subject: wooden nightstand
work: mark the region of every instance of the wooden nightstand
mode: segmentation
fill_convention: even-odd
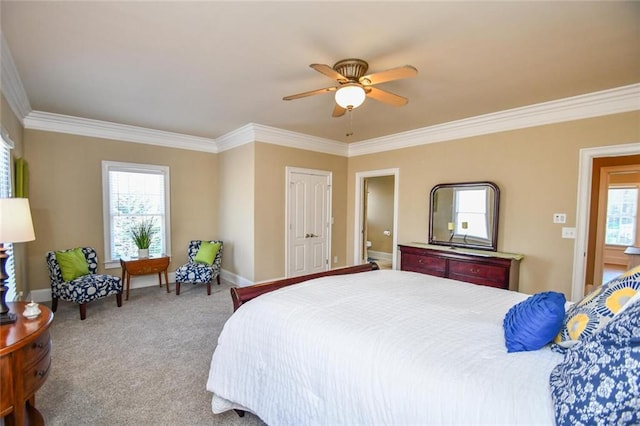
[[[122,281],[124,286],[126,282],[126,294],[125,299],[129,300],[130,280],[131,275],[144,275],[156,273],[158,274],[159,282],[159,286],[162,287],[162,273],[164,273],[167,293],[171,292],[168,285],[168,272],[167,272],[170,261],[170,256],[161,256],[159,257],[140,258],[132,259],[120,259],[122,270]]]
[[[7,303],[11,312],[17,314],[17,322],[0,326],[0,415],[3,419],[0,423],[5,424],[23,425],[28,424],[44,425],[44,419],[35,406],[35,393],[47,379],[51,365],[51,341],[49,329],[54,316],[50,309],[43,305],[39,305],[41,313],[37,318],[27,319],[22,314],[27,303],[23,302]]]

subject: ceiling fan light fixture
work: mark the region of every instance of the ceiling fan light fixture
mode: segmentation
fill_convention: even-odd
[[[350,83],[341,86],[335,93],[335,100],[338,105],[345,109],[350,110],[359,107],[364,101],[366,96],[364,88],[360,85],[355,83]]]

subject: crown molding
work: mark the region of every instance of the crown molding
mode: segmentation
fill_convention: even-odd
[[[247,143],[260,142],[311,151],[343,156],[348,156],[348,145],[345,143],[328,139],[316,137],[305,134],[253,123],[250,123],[242,127],[226,134],[216,139],[216,144],[218,148],[218,152],[221,152],[238,147]]]
[[[25,129],[31,129],[65,133],[213,153],[219,153],[251,142],[260,142],[317,152],[348,157],[370,154],[500,132],[626,112],[640,110],[640,83],[617,88],[478,116],[349,144],[337,141],[253,123],[249,123],[218,138],[212,139],[133,126],[38,111],[29,111],[22,121]]]
[[[348,152],[349,157],[376,153],[416,146],[500,132],[601,116],[640,110],[640,83],[558,100],[546,102],[450,122],[350,144]]]
[[[11,109],[20,122],[24,124],[24,119],[31,111],[31,107],[23,85],[13,59],[11,52],[5,39],[4,34],[0,33],[0,55],[1,71],[0,83],[1,89]]]
[[[215,153],[217,152],[215,140],[211,139],[139,127],[77,117],[38,111],[31,111],[24,120],[24,125],[26,129],[40,130],[86,136],[153,145],[174,148]]]

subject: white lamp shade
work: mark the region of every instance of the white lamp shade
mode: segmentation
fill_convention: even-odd
[[[335,98],[336,103],[343,108],[347,109],[351,109],[359,107],[364,102],[366,95],[364,89],[359,85],[354,83],[350,83],[342,86],[336,91]]]
[[[31,241],[35,240],[35,235],[29,205],[28,199],[24,198],[2,198],[0,201],[0,243],[11,243]]]

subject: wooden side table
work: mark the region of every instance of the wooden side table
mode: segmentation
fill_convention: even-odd
[[[126,294],[125,299],[129,300],[130,280],[131,275],[144,275],[156,273],[158,274],[159,286],[162,287],[162,275],[164,272],[167,293],[170,292],[168,280],[168,272],[167,272],[170,261],[170,256],[161,256],[159,257],[155,257],[132,259],[120,259],[122,270],[122,281],[124,286],[126,282]]]
[[[25,425],[29,424],[44,425],[44,419],[35,406],[35,393],[47,379],[51,365],[51,340],[49,330],[54,316],[50,309],[43,305],[39,305],[41,313],[37,318],[31,319],[24,318],[23,313],[27,302],[14,302],[8,304],[10,311],[17,314],[16,323],[0,325],[0,418],[0,423],[8,425]]]

